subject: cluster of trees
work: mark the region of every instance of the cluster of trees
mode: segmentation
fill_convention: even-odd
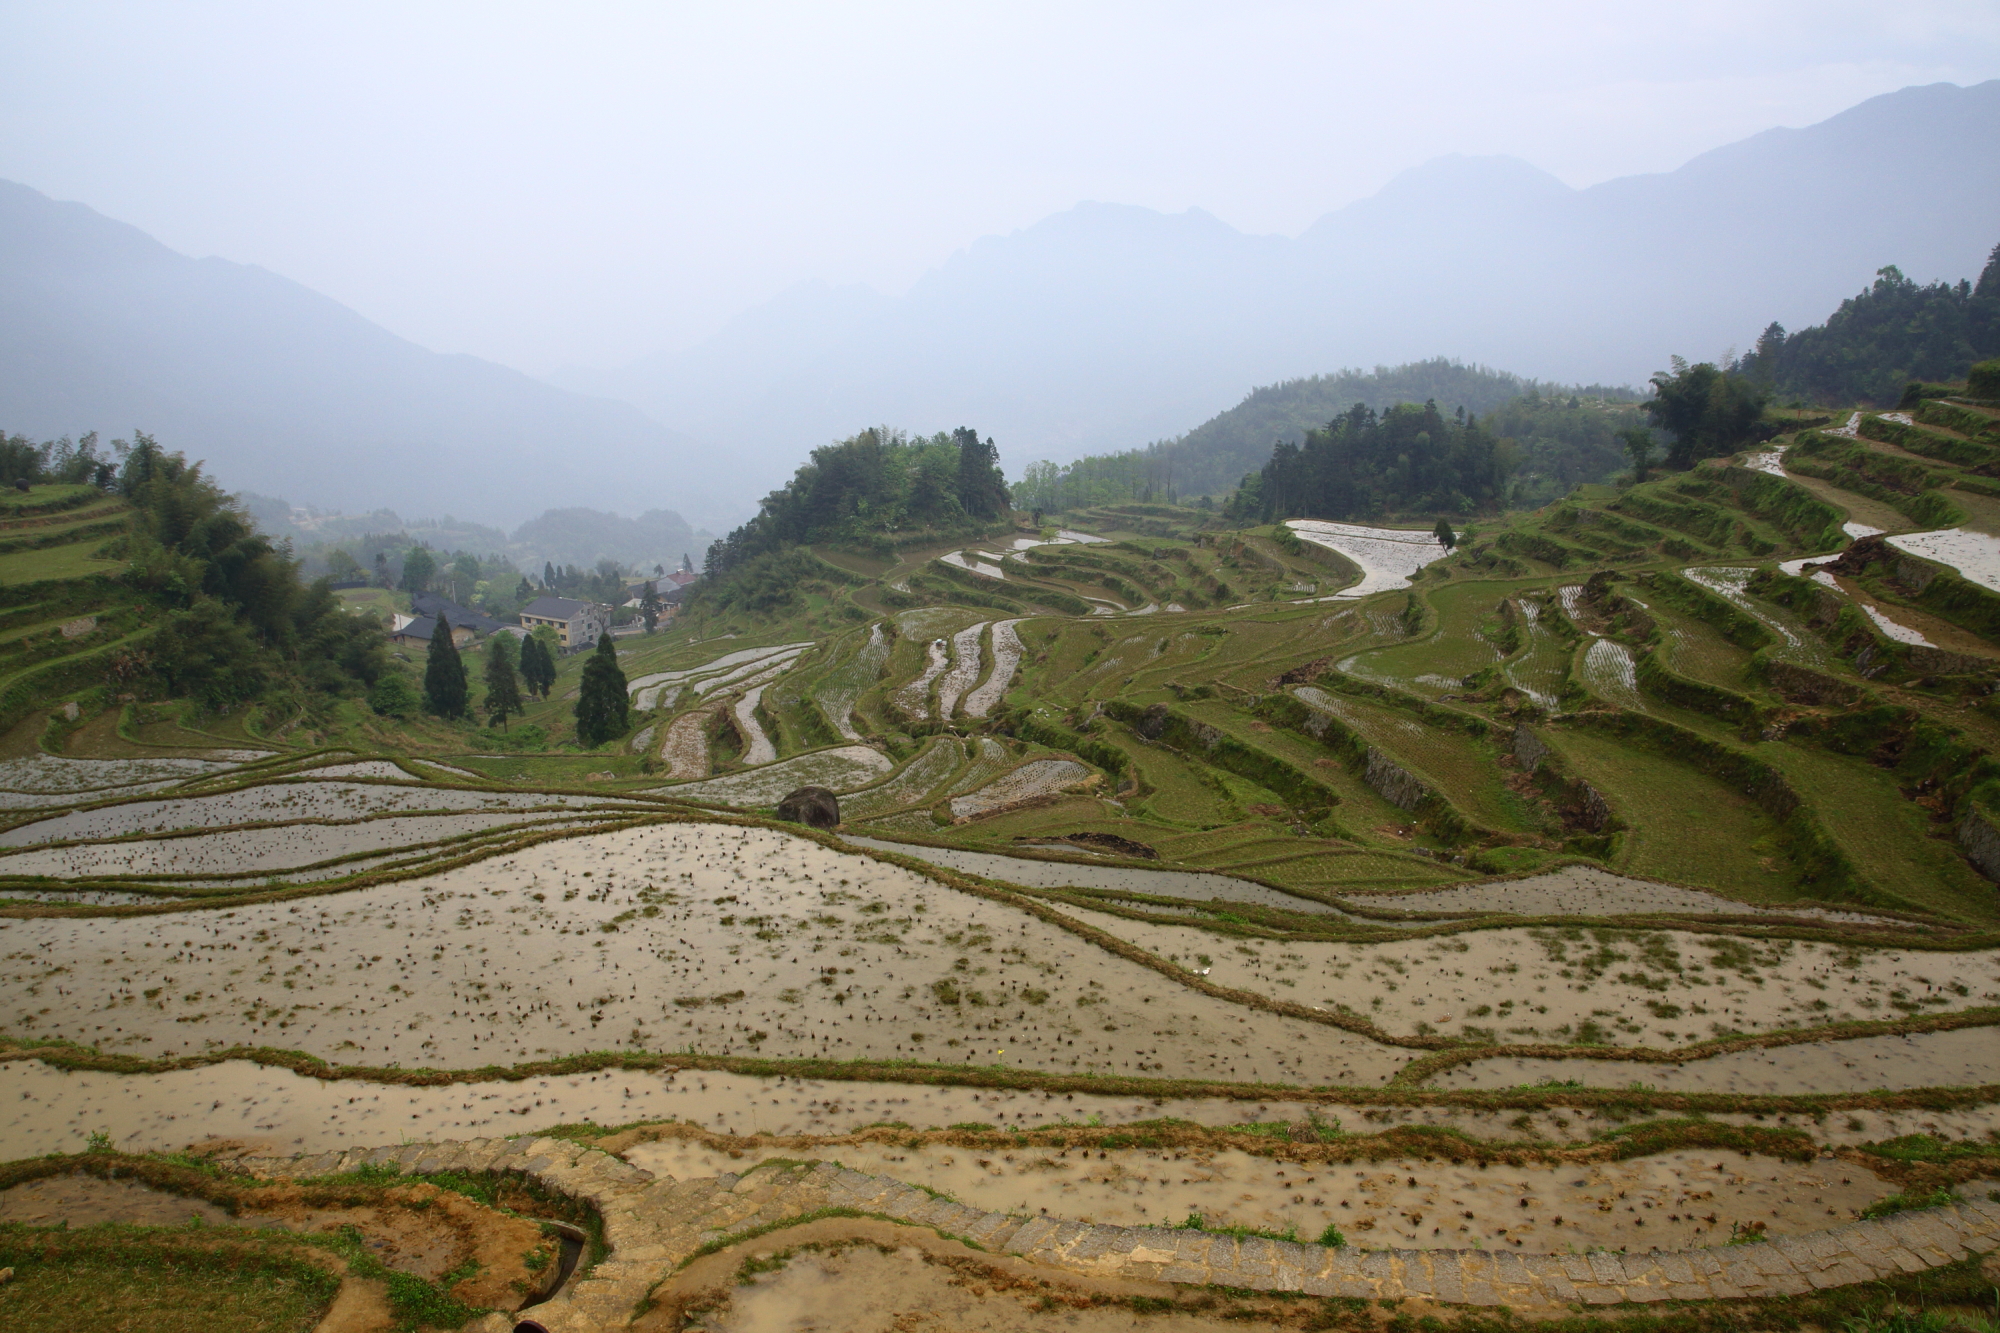
[[[492,726],[503,727],[535,698],[548,699],[558,671],[547,627],[522,639],[507,633],[492,634],[485,645],[484,694],[478,705]],[[398,674],[387,675],[370,695],[371,706],[384,715],[407,716],[421,706],[424,712],[447,720],[464,721],[473,717],[470,677],[446,619],[441,618],[427,649],[421,699]],[[628,723],[625,680],[610,636],[603,637],[587,665],[577,708],[578,736],[590,747],[623,733]]]
[[[1774,434],[1776,428],[1762,419],[1770,398],[1769,389],[1741,371],[1738,364],[1689,363],[1677,355],[1671,359],[1672,372],[1659,372],[1650,378],[1655,394],[1642,407],[1654,426],[1670,433],[1664,462],[1670,467],[1683,470],[1706,458],[1727,455]],[[1652,441],[1648,433],[1628,430],[1623,436],[1636,478],[1642,480],[1651,460]]]
[[[1029,464],[1011,490],[1014,509],[1051,514],[1095,505],[1133,502],[1179,504],[1182,493],[1175,479],[1174,460],[1145,449],[1107,455],[1087,456],[1065,466],[1046,461]]]
[[[950,530],[993,521],[1009,512],[1010,497],[993,441],[968,428],[914,439],[889,428],[871,428],[841,442],[815,450],[786,486],[765,498],[756,517],[709,547],[705,569],[708,582],[715,585],[754,560],[795,545],[818,542],[866,543],[910,529]]]
[[[1302,446],[1280,441],[1261,471],[1245,477],[1225,508],[1238,521],[1263,522],[1290,517],[1345,519],[1413,509],[1467,513],[1500,503],[1516,463],[1513,453],[1463,409],[1448,417],[1433,403],[1397,405],[1380,414],[1360,402],[1322,428],[1308,431]]]
[[[324,548],[321,555],[328,576],[336,582],[368,581],[378,586],[411,593],[435,592],[463,605],[477,607],[495,616],[512,616],[538,595],[550,593],[619,606],[625,599],[624,590],[633,574],[615,560],[600,560],[593,570],[545,563],[540,580],[521,573],[509,557],[492,552],[482,556],[468,550],[438,551],[422,541],[412,544],[405,535],[370,534],[357,542]],[[665,565],[654,565],[655,576],[665,574]]]
[[[132,446],[124,441],[114,441],[109,450],[100,450],[98,433],[90,432],[73,442],[69,437],[38,443],[18,433],[10,436],[0,431],[0,485],[11,486],[20,481],[36,484],[92,484],[103,490],[114,489],[119,478],[121,462]]]
[[[1608,399],[1556,393],[1545,395],[1532,387],[1528,393],[1506,402],[1481,416],[1480,424],[1518,463],[1508,488],[1507,504],[1516,508],[1535,508],[1570,492],[1577,484],[1607,481],[1618,471],[1625,459],[1624,433],[1641,425],[1641,407],[1630,397]]]
[[[169,613],[143,663],[171,695],[190,697],[217,709],[252,698],[285,680],[324,694],[350,693],[374,683],[390,669],[385,636],[372,618],[351,614],[322,580],[303,583],[297,562],[260,533],[240,505],[179,453],[165,451],[149,436],[138,432],[131,443],[117,442],[118,468],[104,480],[108,489],[128,499],[134,510],[121,552],[130,562],[125,579]]]
[[[616,606],[624,603],[627,580],[635,576],[626,567],[611,559],[600,559],[593,569],[583,570],[572,565],[560,566],[545,561],[541,582],[541,590],[562,596]],[[665,565],[655,564],[652,574],[656,577],[666,574]]]
[[[2000,355],[2000,245],[1996,247],[1975,284],[1937,282],[1920,286],[1893,266],[1882,268],[1869,288],[1843,302],[1825,324],[1789,333],[1774,321],[1732,369],[1776,393],[1783,400],[1835,406],[1863,402],[1893,406],[1911,381],[1962,381],[1973,363]]]

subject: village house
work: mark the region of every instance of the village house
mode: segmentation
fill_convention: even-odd
[[[419,592],[411,596],[411,611],[417,616],[434,618],[441,614],[456,628],[469,627],[477,636],[484,638],[505,628],[502,622],[489,614],[465,607],[437,593]]]
[[[394,646],[427,648],[436,630],[436,617],[426,616],[413,617],[398,613],[394,616],[389,641]],[[465,649],[473,643],[476,634],[470,626],[453,624],[451,630],[453,646]]]
[[[600,604],[568,598],[541,596],[528,605],[520,614],[521,625],[531,633],[540,626],[547,625],[555,631],[561,650],[571,652],[594,646],[608,631],[611,620],[611,609]]]

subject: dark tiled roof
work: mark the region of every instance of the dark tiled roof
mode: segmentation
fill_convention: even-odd
[[[393,631],[391,637],[416,639],[428,642],[432,637],[436,628],[436,620],[432,617],[417,617],[399,630]]]
[[[433,619],[441,612],[453,626],[470,628],[479,635],[489,635],[502,628],[502,622],[489,615],[460,605],[438,594],[430,593],[417,593],[412,596],[412,611]]]
[[[541,596],[522,610],[521,615],[560,621],[569,621],[591,604],[584,601],[550,596]]]

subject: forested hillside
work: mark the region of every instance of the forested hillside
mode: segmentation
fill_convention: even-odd
[[[1046,462],[1030,465],[1014,488],[1016,507],[1052,512],[1094,504],[1187,500],[1202,496],[1221,497],[1269,460],[1275,442],[1297,443],[1359,404],[1380,413],[1398,405],[1434,402],[1447,414],[1460,410],[1483,417],[1499,409],[1506,414],[1495,435],[1510,437],[1533,504],[1581,480],[1600,481],[1620,465],[1616,430],[1632,422],[1597,412],[1579,415],[1572,407],[1630,404],[1639,396],[1632,389],[1549,384],[1443,358],[1369,371],[1347,370],[1256,388],[1240,403],[1178,438],[1122,453],[1083,458],[1065,467]]]
[[[879,426],[815,451],[784,487],[765,498],[756,517],[708,547],[705,569],[708,577],[694,599],[713,607],[740,603],[759,610],[790,600],[798,580],[809,573],[782,563],[786,549],[806,543],[833,543],[891,552],[898,546],[942,536],[976,534],[1009,511],[1009,494],[993,441],[968,428],[912,438],[898,430]]]
[[[1781,400],[1823,405],[1862,401],[1885,407],[1897,403],[1909,382],[1963,380],[1973,362],[2000,355],[2000,246],[1995,247],[1976,284],[1966,280],[1918,285],[1893,264],[1880,269],[1871,286],[1844,302],[1826,322],[1788,334],[1781,324],[1772,321],[1739,364],[1741,373],[1769,384]]]
[[[0,615],[34,627],[10,642],[0,710],[10,721],[40,699],[87,683],[137,696],[190,698],[206,708],[224,710],[258,696],[287,696],[295,708],[359,692],[389,669],[383,632],[373,619],[350,614],[323,582],[303,582],[297,561],[258,530],[245,510],[204,473],[203,467],[139,434],[101,450],[95,436],[38,444],[20,435],[0,439],[0,470],[22,489],[8,489],[0,554]]]
[[[1229,506],[1231,516],[1255,522],[1298,516],[1341,519],[1414,508],[1463,513],[1495,506],[1504,497],[1506,484],[1516,465],[1515,456],[1463,409],[1448,417],[1434,403],[1401,405],[1379,414],[1359,402],[1323,428],[1308,431],[1302,446],[1280,441],[1262,471],[1246,477]]]

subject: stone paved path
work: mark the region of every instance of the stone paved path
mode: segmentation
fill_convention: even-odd
[[[846,1208],[910,1223],[1067,1271],[1106,1276],[1367,1298],[1423,1297],[1472,1305],[1543,1306],[1792,1295],[1933,1268],[2000,1247],[2000,1203],[1982,1200],[1846,1224],[1798,1237],[1692,1251],[1564,1255],[1454,1250],[1358,1250],[1164,1228],[1134,1228],[984,1212],[885,1177],[851,1171],[830,1163],[768,1163],[747,1173],[681,1181],[647,1172],[605,1152],[547,1137],[409,1145],[296,1157],[242,1159],[237,1165],[262,1177],[304,1177],[393,1165],[403,1172],[514,1172],[592,1206],[602,1215],[610,1255],[555,1298],[528,1313],[551,1333],[585,1333],[626,1327],[651,1289],[705,1245],[830,1208]],[[513,1320],[490,1315],[473,1329],[505,1333]]]

